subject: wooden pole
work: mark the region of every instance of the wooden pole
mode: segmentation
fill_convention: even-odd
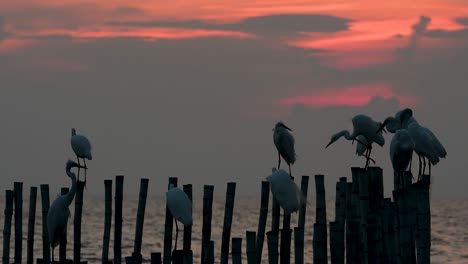
[[[236,183],[234,182],[227,183],[226,198],[225,206],[224,221],[222,234],[221,253],[221,259],[220,264],[227,264],[229,257],[229,245],[231,233],[231,229],[233,217],[234,203],[235,199]]]
[[[336,188],[335,216],[336,227],[335,258],[335,263],[344,264],[345,260],[345,232],[346,210],[346,199],[347,177],[341,177],[338,182]]]
[[[232,263],[235,264],[241,264],[242,262],[242,238],[232,238]]]
[[[295,264],[303,264],[304,262],[304,229],[299,227],[295,227],[294,230],[294,236],[295,256]]]
[[[326,207],[325,191],[324,180],[324,175],[315,175],[316,195],[316,223],[314,224],[313,243],[313,255],[314,263],[318,264],[321,263],[327,263],[328,259],[327,256],[327,230]]]
[[[214,241],[211,240],[204,244],[204,247],[203,252],[205,252],[204,258],[201,263],[208,264],[213,264],[214,262]]]
[[[368,247],[367,234],[368,232],[367,219],[369,211],[369,175],[365,169],[361,169],[358,171],[359,175],[359,191],[360,223],[360,248],[361,264],[368,264]]]
[[[347,201],[346,216],[346,263],[360,263],[359,244],[360,239],[359,236],[360,216],[359,211],[359,172],[362,168],[355,167],[351,168],[352,174],[352,183],[348,183],[347,188],[346,197]]]
[[[28,228],[27,249],[27,262],[28,264],[32,264],[34,261],[34,239],[35,223],[36,209],[37,187],[31,187],[30,190],[29,206],[28,223]]]
[[[66,250],[67,240],[67,236],[65,235],[59,242],[59,262],[61,263],[65,263],[66,261]],[[61,195],[64,195],[68,193],[69,189],[68,187],[62,187],[61,190]],[[65,233],[67,233],[66,231]]]
[[[405,188],[393,192],[394,198],[397,204],[398,211],[399,229],[399,243],[400,259],[401,263],[412,263],[411,260],[411,226],[409,222],[409,202],[408,200],[409,196],[409,192],[407,188]]]
[[[123,200],[123,192],[124,176],[120,175],[115,178],[116,185],[115,186],[115,208],[114,223],[115,221],[114,230],[114,259],[113,264],[121,264],[122,260],[121,248],[122,242],[122,226],[123,218],[122,214]]]
[[[183,240],[184,264],[192,264],[193,262],[193,252],[191,249],[192,228],[192,225],[188,226],[184,226]],[[186,184],[182,186],[185,193],[186,193],[189,198],[190,201],[193,202],[192,193],[192,185],[190,184]]]
[[[250,264],[256,264],[257,260],[256,253],[256,232],[252,231],[246,231],[246,243],[247,263]]]
[[[163,263],[166,264],[170,264],[171,262],[172,250],[172,245],[173,223],[173,217],[168,207],[166,201],[166,210],[165,223],[164,240],[163,253],[164,251],[163,259]],[[171,184],[175,187],[177,187],[178,179],[175,177],[170,177],[169,180],[168,187],[168,191],[169,189]]]
[[[148,189],[149,178],[142,178],[140,184],[139,199],[138,204],[136,224],[136,227],[134,243],[134,250],[132,254],[132,260],[134,264],[140,264],[142,261],[141,249],[142,243],[143,231],[145,212]]]
[[[104,229],[103,238],[102,259],[102,263],[104,264],[108,264],[109,262],[108,254],[109,248],[110,235],[112,220],[112,180],[104,180],[105,194],[105,208]]]
[[[155,252],[157,253],[151,253],[151,264],[161,264],[161,253],[159,252]]]
[[[417,183],[417,190],[416,194],[417,200],[417,228],[418,232],[417,247],[418,264],[426,264],[430,263],[431,234],[431,225],[430,202],[429,188],[430,184],[430,175],[423,175],[421,183]]]
[[[276,230],[272,231],[270,231],[266,233],[267,237],[268,247],[268,254],[269,264],[278,264],[278,259],[279,255],[278,250],[278,245],[279,241],[278,236],[278,231]]]
[[[393,218],[391,214],[391,198],[386,198],[385,197],[383,206],[382,225],[382,235],[383,251],[382,262],[385,263],[393,263],[393,256],[396,254],[393,249],[393,244],[390,242],[393,241],[393,235],[391,227]]]
[[[330,233],[330,250],[331,264],[335,264],[338,263],[337,256],[337,247],[339,238],[338,233],[339,226],[339,222],[334,221],[329,223]]]
[[[15,253],[14,257],[15,263],[21,263],[22,261],[22,241],[23,237],[22,226],[23,196],[23,183],[21,182],[14,182],[14,189],[15,197],[14,202],[15,206],[14,210],[15,218]]]
[[[369,174],[368,178],[369,182],[369,190],[371,190],[369,193],[369,207],[370,211],[375,211],[380,209],[383,207],[384,199],[383,175],[383,171],[382,168],[378,167],[369,167],[367,173]]]
[[[5,193],[5,208],[4,215],[5,215],[4,219],[3,240],[3,248],[2,263],[5,264],[9,264],[10,258],[10,247],[11,229],[12,217],[13,213],[14,191],[10,190],[6,190]]]
[[[81,224],[82,216],[83,200],[83,196],[85,183],[83,182],[77,181],[77,189],[75,197],[75,203],[74,226],[74,247],[73,262],[76,263],[81,263]]]
[[[260,209],[258,226],[257,233],[256,247],[257,249],[257,264],[261,263],[263,248],[264,241],[266,228],[266,225],[268,213],[268,208],[269,198],[270,186],[268,181],[262,181],[261,188],[261,204]]]
[[[40,187],[41,191],[41,195],[42,217],[42,226],[43,254],[43,258],[42,260],[46,262],[50,262],[50,241],[48,236],[47,217],[48,212],[49,208],[49,186],[46,184],[41,184]]]
[[[202,262],[200,263],[204,263],[203,261],[205,258],[205,254],[204,250],[205,248],[210,249],[211,245],[210,246],[211,234],[212,209],[213,198],[214,186],[210,185],[205,185],[204,187],[203,206],[203,212],[202,235],[202,250],[201,254]]]

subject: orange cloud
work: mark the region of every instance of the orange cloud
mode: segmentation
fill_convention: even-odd
[[[418,101],[416,97],[400,95],[395,92],[389,84],[383,83],[379,83],[375,84],[361,85],[347,87],[338,89],[334,88],[328,88],[319,90],[307,95],[296,96],[287,98],[280,101],[280,104],[285,105],[290,105],[301,104],[306,106],[320,108],[334,106],[364,106],[370,103],[373,97],[379,97],[385,99],[389,99],[393,98],[397,99],[400,105],[415,105]]]

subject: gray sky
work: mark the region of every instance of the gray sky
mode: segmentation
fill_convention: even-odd
[[[79,38],[62,34],[20,36],[8,27],[8,15],[0,19],[0,169],[0,191],[11,188],[14,181],[24,181],[26,187],[49,182],[52,194],[70,183],[64,172],[66,159],[74,157],[70,145],[71,127],[88,136],[93,146],[93,161],[89,162],[87,193],[98,194],[103,193],[103,180],[121,174],[125,175],[125,194],[137,194],[140,177],[150,178],[150,194],[163,194],[170,176],[177,176],[182,184],[193,183],[195,195],[202,193],[202,184],[214,184],[216,194],[223,195],[227,181],[238,182],[238,194],[259,194],[260,183],[277,163],[277,153],[272,142],[272,128],[279,119],[294,130],[298,159],[293,168],[293,175],[310,175],[313,188],[313,174],[325,174],[328,195],[334,195],[335,182],[342,176],[350,176],[350,166],[364,166],[365,160],[356,156],[350,142],[342,140],[324,150],[332,134],[342,129],[352,129],[351,118],[356,114],[365,113],[380,121],[407,105],[413,107],[416,120],[436,133],[449,153],[433,170],[432,196],[438,198],[467,198],[468,177],[463,174],[468,142],[465,136],[468,92],[465,86],[468,66],[468,29],[449,30],[428,28],[431,19],[416,16],[408,26],[409,33],[390,39],[404,44],[391,49],[392,60],[360,67],[333,67],[323,61],[323,48],[303,48],[286,44],[281,40],[302,31],[330,34],[348,30],[351,19],[324,15],[296,16],[290,15],[253,18],[236,23],[220,25],[194,20],[183,22],[163,21],[140,23],[125,21],[141,28],[157,26],[230,30],[257,35],[253,38],[212,37],[149,40],[138,37]],[[352,105],[335,103],[281,104],[288,98],[326,95],[330,93],[337,98],[347,87],[351,94],[376,95],[368,104]],[[385,147],[374,147],[374,159],[384,168],[385,192],[389,195],[393,180],[388,148],[391,138],[387,134]],[[27,40],[28,44],[16,49],[7,49],[11,39]],[[458,24],[466,26],[466,19],[458,18]],[[453,41],[454,45],[437,45],[445,41]],[[305,23],[316,23],[317,26],[301,27]],[[119,21],[108,20],[107,24],[114,25]]]

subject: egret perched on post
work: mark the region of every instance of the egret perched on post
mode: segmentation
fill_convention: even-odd
[[[361,144],[365,146],[366,150],[364,155],[366,158],[366,168],[369,166],[370,156],[372,149],[372,145],[375,141],[381,147],[385,144],[385,140],[380,130],[379,133],[375,133],[379,128],[379,123],[374,120],[368,116],[361,114],[352,118],[353,130],[352,135],[348,130],[343,130],[333,135],[332,136],[330,142],[326,146],[327,149],[328,147],[342,137],[344,137],[348,140],[356,141]],[[365,137],[366,142],[359,140],[359,136]]]
[[[291,169],[291,165],[295,164],[296,159],[296,155],[294,147],[294,137],[287,131],[293,131],[288,127],[284,123],[280,121],[275,126],[273,130],[274,131],[273,138],[274,143],[278,151],[278,165],[277,169],[280,170],[281,158],[282,156],[289,168],[289,174],[292,178]]]
[[[432,131],[427,128],[420,125],[413,116],[413,112],[409,107],[395,114],[395,117],[389,117],[385,120],[380,129],[392,127],[396,127],[397,129],[407,129],[415,145],[414,150],[419,158],[419,165],[418,180],[420,180],[426,169],[426,159],[428,160],[429,170],[429,176],[431,173],[431,165],[437,164],[440,160],[440,158],[446,158],[447,153],[444,147]]]
[[[87,169],[73,161],[69,160],[66,164],[66,172],[72,181],[72,185],[70,189],[67,193],[63,195],[59,195],[52,204],[49,209],[47,216],[47,225],[50,243],[52,250],[52,262],[54,258],[54,248],[58,245],[60,240],[64,237],[66,237],[66,234],[68,219],[70,216],[70,212],[69,207],[74,198],[76,191],[76,175],[70,170],[75,167]]]
[[[415,145],[407,129],[402,129],[397,131],[392,139],[390,146],[390,156],[392,164],[394,170],[394,174],[397,180],[397,188],[407,187],[403,185],[405,181],[403,179],[404,174],[410,163]]]
[[[86,159],[91,160],[92,160],[91,149],[91,145],[89,140],[84,135],[76,134],[76,132],[75,128],[72,128],[71,146],[77,158],[77,161],[79,165],[81,165],[80,160],[80,158],[83,159],[84,165],[85,168],[86,166]],[[80,170],[79,168],[78,171],[78,179],[79,181]],[[86,170],[88,169],[85,169],[85,183],[86,181]]]
[[[280,169],[280,170],[273,171],[272,175],[269,176],[265,179],[271,184],[271,191],[275,199],[283,209],[285,214],[289,214],[297,211],[307,202],[301,191],[290,176],[284,170]]]
[[[169,189],[166,194],[167,205],[172,215],[175,219],[176,227],[176,236],[175,249],[177,249],[177,241],[179,229],[176,221],[180,221],[184,226],[188,226],[192,225],[192,203],[186,193],[181,189],[176,187],[172,184],[170,184]]]

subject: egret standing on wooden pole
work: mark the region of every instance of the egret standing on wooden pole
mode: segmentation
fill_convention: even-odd
[[[410,135],[406,129],[402,129],[397,131],[395,135],[392,139],[390,147],[390,157],[391,159],[395,177],[397,177],[397,188],[408,187],[402,185],[406,182],[403,179],[404,174],[410,163],[415,145]]]
[[[167,201],[167,205],[172,215],[175,219],[176,227],[176,235],[175,250],[177,250],[177,242],[179,229],[177,223],[178,220],[185,226],[191,226],[193,221],[192,216],[192,203],[186,193],[181,189],[176,187],[172,184],[170,184],[169,189],[166,195]]]
[[[86,159],[88,160],[92,160],[91,150],[91,146],[90,142],[87,137],[83,135],[77,134],[75,128],[72,128],[71,146],[77,158],[77,161],[80,166],[81,164],[79,159],[83,159],[85,170],[85,178],[84,182],[86,182]],[[80,169],[78,169],[78,180],[79,182],[80,170]]]
[[[58,245],[62,238],[66,238],[66,234],[68,219],[70,216],[70,212],[69,207],[74,198],[76,191],[76,175],[70,170],[75,167],[87,169],[73,161],[69,160],[66,164],[66,171],[67,175],[71,178],[72,184],[71,188],[67,193],[63,195],[59,195],[52,204],[49,209],[47,217],[47,224],[50,242],[50,245],[52,249],[52,263],[54,258],[54,248]]]
[[[269,176],[265,179],[270,183],[272,193],[274,198],[279,204],[283,209],[285,214],[289,214],[297,211],[301,209],[302,205],[306,204],[307,201],[299,188],[295,183],[291,177],[289,177],[285,170],[276,170]]]
[[[279,171],[281,162],[281,156],[285,161],[289,168],[289,174],[292,178],[291,169],[291,165],[295,164],[296,159],[296,155],[294,147],[294,137],[287,131],[293,131],[285,125],[281,121],[276,124],[274,129],[273,140],[276,147],[278,151],[278,166],[277,168]]]
[[[342,137],[344,137],[348,140],[357,141],[361,144],[365,146],[366,150],[364,155],[366,158],[366,164],[365,168],[369,167],[369,161],[371,160],[370,156],[372,149],[372,143],[376,143],[382,147],[385,143],[385,140],[382,134],[382,131],[377,132],[379,128],[380,124],[368,116],[360,114],[352,118],[353,130],[352,135],[348,130],[343,130],[333,135],[332,136],[330,142],[326,146],[326,148],[335,142]],[[358,139],[359,135],[360,136],[364,137],[366,142],[364,142]]]

